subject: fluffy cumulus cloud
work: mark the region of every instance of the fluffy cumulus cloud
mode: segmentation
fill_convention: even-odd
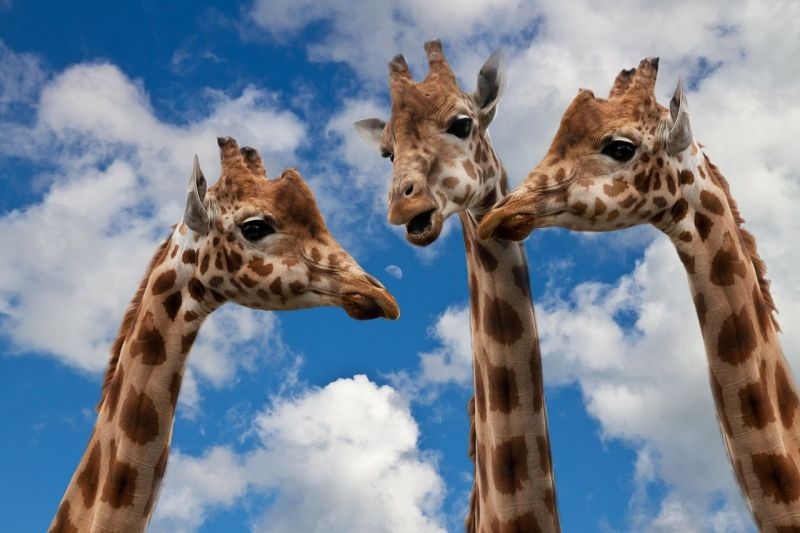
[[[150,106],[146,88],[109,63],[77,64],[47,79],[34,56],[20,55],[2,46],[3,66],[0,75],[0,107],[25,106],[32,111],[30,121],[20,119],[26,114],[1,114],[1,129],[25,133],[5,140],[0,149],[43,171],[28,177],[42,192],[39,199],[0,216],[0,246],[4,251],[0,264],[0,332],[19,352],[47,354],[81,370],[98,373],[106,366],[109,346],[121,317],[156,246],[168,234],[170,225],[180,220],[185,185],[195,150],[200,152],[201,163],[212,182],[219,164],[215,136],[224,132],[260,149],[268,162],[288,159],[300,142],[304,127],[293,114],[278,110],[274,95],[250,86],[235,97],[211,91],[205,95],[206,114],[196,110],[196,120],[177,125],[158,119]],[[218,387],[231,379],[237,367],[254,365],[260,344],[253,345],[250,353],[242,357],[245,342],[268,335],[267,343],[279,344],[274,316],[242,310],[225,310],[209,320],[199,338],[183,401],[197,406],[197,376]],[[233,328],[240,335],[235,343],[221,331]]]
[[[348,63],[365,83],[363,93],[347,102],[340,117],[387,115],[385,91],[386,63],[395,53],[404,53],[419,78],[425,73],[421,43],[431,37],[443,37],[447,55],[468,91],[482,62],[496,45],[504,45],[510,82],[491,132],[495,146],[507,165],[512,183],[518,183],[545,152],[562,113],[579,87],[589,88],[604,97],[619,69],[635,66],[643,56],[661,56],[657,96],[666,103],[680,75],[686,80],[694,132],[731,183],[733,192],[767,262],[782,323],[791,324],[800,319],[800,286],[796,269],[800,256],[793,243],[800,227],[793,200],[800,194],[800,155],[790,142],[800,115],[795,96],[800,90],[794,59],[800,52],[796,29],[800,8],[796,2],[695,2],[690,6],[653,2],[625,2],[611,6],[590,1],[525,3],[497,2],[452,5],[409,1],[371,4],[368,10],[352,1],[319,10],[304,9],[304,2],[254,2],[253,19],[270,35],[288,34],[320,21],[325,29],[307,44],[311,58]],[[555,284],[538,309],[548,383],[580,383],[589,411],[600,423],[605,437],[623,439],[636,449],[639,457],[633,477],[641,488],[631,505],[631,525],[638,530],[747,530],[749,523],[723,451],[708,389],[706,363],[684,273],[668,242],[653,232],[638,232],[621,239],[592,237],[610,247],[634,246],[643,251],[634,270],[611,284],[586,283],[568,290]],[[468,371],[453,356],[468,340],[468,317],[452,309],[441,316],[434,330],[441,347],[422,355],[422,375],[451,379]],[[346,162],[367,173],[375,172],[375,159],[351,131],[340,152]],[[800,333],[786,326],[782,339],[787,354],[800,352]],[[646,487],[665,482],[667,495],[653,500]]]
[[[472,386],[472,356],[470,332],[469,311],[468,306],[454,306],[446,309],[437,319],[430,332],[439,345],[431,351],[420,353],[420,374],[417,379],[423,383],[436,384],[454,383],[464,386]]]
[[[440,508],[444,488],[433,458],[418,448],[419,430],[404,399],[390,387],[376,385],[362,375],[347,379],[340,379],[322,388],[304,390],[289,397],[277,398],[272,405],[253,418],[257,447],[238,454],[229,447],[214,447],[196,458],[176,451],[171,459],[153,525],[156,531],[193,531],[214,509],[229,507],[244,496],[267,495],[269,500],[265,510],[252,517],[251,530],[277,532],[311,531],[396,532],[443,532]]]

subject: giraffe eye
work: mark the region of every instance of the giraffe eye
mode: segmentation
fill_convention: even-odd
[[[461,116],[452,121],[446,131],[447,133],[455,136],[461,139],[464,139],[468,137],[472,128],[472,118]]]
[[[248,241],[257,241],[271,234],[275,233],[275,230],[273,226],[261,218],[250,218],[252,219],[245,220],[239,227],[242,234]]]
[[[394,160],[394,154],[391,152],[385,150],[381,152],[381,156],[384,158],[388,158],[392,163]]]
[[[636,145],[628,141],[622,140],[613,140],[603,148],[601,153],[621,162],[629,161],[634,155],[636,151]]]

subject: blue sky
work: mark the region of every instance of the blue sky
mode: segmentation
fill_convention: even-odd
[[[444,1],[343,2],[320,4],[313,1],[67,3],[0,0],[0,303],[0,500],[0,520],[8,531],[42,531],[49,523],[89,436],[110,341],[155,246],[181,214],[184,186],[195,152],[210,180],[219,168],[215,136],[230,135],[261,150],[270,176],[294,165],[310,182],[334,236],[395,294],[402,310],[400,321],[355,322],[336,308],[276,314],[225,308],[205,324],[192,355],[175,425],[172,458],[151,529],[155,531],[460,531],[473,472],[466,455],[471,378],[464,250],[456,219],[431,248],[415,249],[386,220],[385,203],[390,167],[358,139],[350,124],[361,118],[387,115],[386,62],[403,52],[418,77],[425,75],[422,42],[439,36],[465,90],[471,90],[480,65],[496,47],[504,47],[510,80],[490,132],[514,185],[542,157],[566,105],[580,86],[605,94],[617,72],[652,54],[662,57],[657,94],[665,103],[680,75],[687,79],[694,132],[726,176],[765,258],[784,328],[783,347],[797,376],[800,333],[790,326],[800,318],[796,200],[800,195],[800,154],[793,146],[800,114],[795,98],[800,92],[800,7],[794,2],[696,2],[681,6],[629,1],[603,7],[591,2]],[[703,350],[683,271],[668,242],[649,227],[609,235],[580,235],[554,229],[535,233],[527,242],[542,349],[559,506],[565,531],[752,531],[722,450],[709,393]],[[425,369],[425,359],[441,362],[439,374]]]

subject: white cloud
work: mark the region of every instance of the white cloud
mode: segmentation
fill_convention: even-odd
[[[10,49],[0,39],[0,117],[10,104],[31,104],[45,76],[40,59],[33,54],[25,53],[16,53]],[[12,4],[0,1],[0,9],[7,8]]]
[[[273,405],[256,416],[254,424],[259,443],[255,449],[238,455],[228,447],[213,447],[196,458],[178,452],[173,454],[153,524],[154,531],[193,531],[217,507],[229,507],[244,498],[267,494],[271,503],[255,517],[252,527],[255,531],[286,532],[302,531],[403,532],[442,531],[440,509],[444,489],[433,459],[418,448],[419,430],[404,400],[391,387],[375,385],[362,375],[348,379],[340,379],[320,389],[310,389],[289,398],[277,398]]]
[[[46,184],[42,200],[13,210],[0,218],[0,246],[5,250],[0,261],[0,334],[8,338],[18,352],[44,353],[78,369],[98,373],[107,365],[110,342],[154,250],[182,214],[185,182],[193,153],[197,151],[211,181],[219,164],[216,135],[232,135],[260,150],[276,174],[304,137],[303,124],[291,113],[279,110],[276,97],[256,87],[246,87],[238,97],[209,91],[200,99],[193,119],[179,126],[157,118],[142,82],[131,80],[113,64],[97,63],[73,65],[46,82],[43,75],[9,76],[30,81],[29,92],[42,96],[31,103],[36,112],[32,125],[5,119],[0,129],[14,128],[25,133],[0,148],[49,169],[29,179]],[[198,339],[182,401],[189,414],[196,411],[200,397],[197,378],[218,386],[231,382],[238,368],[252,368],[267,345],[281,351],[275,317],[242,309],[224,309],[208,321]],[[3,47],[0,52],[13,58],[17,71],[35,70],[36,56],[17,56]],[[1,84],[0,101],[17,102],[22,97]],[[222,330],[237,332],[235,342]],[[8,78],[6,65],[0,78]]]
[[[439,344],[433,351],[420,353],[420,362],[421,370],[418,379],[428,384],[442,384],[453,382],[462,386],[471,386],[473,376],[469,310],[468,306],[457,307],[451,305],[437,319],[436,323],[432,326],[430,332]]]
[[[229,507],[246,492],[248,473],[240,457],[228,447],[216,446],[207,450],[199,457],[193,457],[176,450],[172,452],[168,462],[167,476],[158,499],[154,518],[149,529],[155,532],[159,531],[181,533],[195,530],[206,520],[207,514],[217,507]]]

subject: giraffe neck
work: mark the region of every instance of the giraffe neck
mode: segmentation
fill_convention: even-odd
[[[151,270],[142,283],[141,302],[134,300],[129,328],[123,322],[118,359],[113,357],[93,431],[83,456],[70,482],[50,531],[144,531],[149,521],[166,467],[176,406],[188,354],[202,322],[218,303],[209,301],[209,295],[192,275],[196,254],[188,234],[181,235],[180,226],[154,259]]]
[[[740,219],[734,203],[715,177],[716,169],[703,158],[695,169],[705,169],[694,176],[706,192],[700,192],[701,205],[690,207],[684,219],[693,223],[680,225],[668,232],[686,269],[706,349],[712,390],[725,444],[738,481],[758,527],[763,531],[791,530],[800,529],[800,404],[792,375],[779,343],[766,282],[760,279],[755,264],[764,269],[756,255],[752,237],[739,226]],[[709,201],[708,193],[715,191],[720,202]]]
[[[469,514],[466,523],[467,531],[559,531],[544,393],[539,345],[531,296],[527,260],[521,244],[512,242],[477,239],[477,219],[468,211],[461,211],[469,279],[475,397],[469,407],[471,423],[470,454],[475,462],[476,472]]]

